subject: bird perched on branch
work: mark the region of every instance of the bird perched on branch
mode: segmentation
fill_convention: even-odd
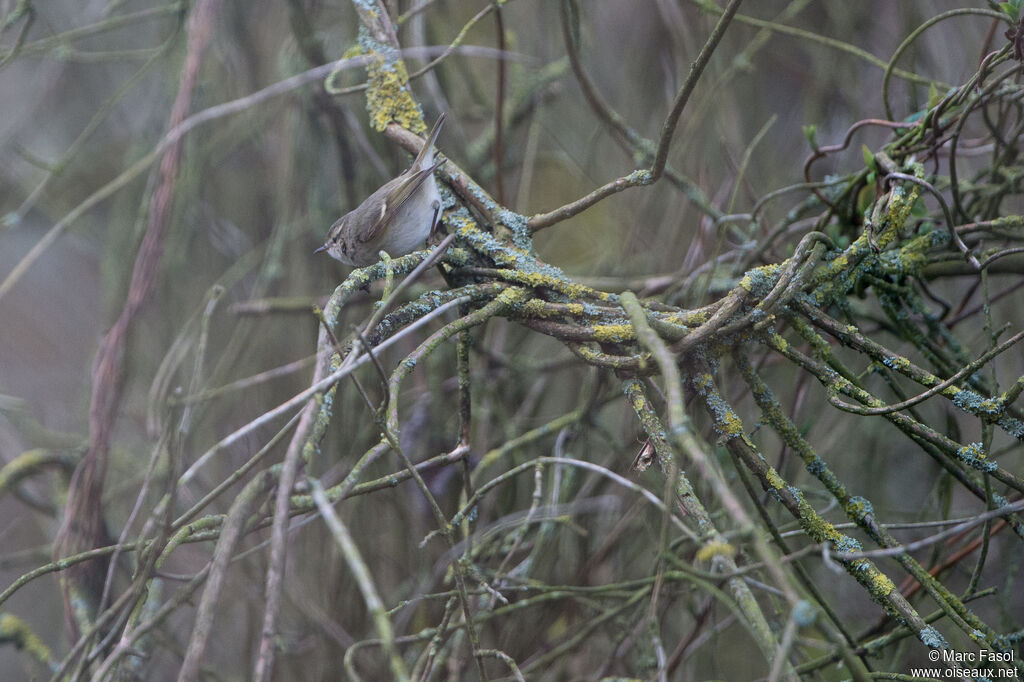
[[[313,253],[325,251],[332,257],[348,265],[365,266],[377,262],[381,250],[392,256],[404,255],[423,245],[434,228],[440,209],[440,198],[434,173],[444,161],[436,161],[434,144],[445,118],[443,112],[437,119],[410,168],[379,188],[356,208],[335,222],[330,229],[327,241]]]

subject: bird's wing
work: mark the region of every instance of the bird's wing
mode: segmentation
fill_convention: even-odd
[[[384,230],[391,222],[397,213],[422,185],[445,161],[441,160],[426,169],[408,172],[409,177],[401,182],[385,199],[382,205],[380,214],[373,226],[361,237],[360,242],[370,242],[380,236]]]

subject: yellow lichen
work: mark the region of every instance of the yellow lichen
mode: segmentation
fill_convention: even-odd
[[[596,361],[600,358],[600,354],[589,347],[580,345],[576,350],[576,353],[586,361]]]
[[[700,561],[709,561],[717,556],[732,557],[736,555],[736,548],[732,545],[726,542],[720,541],[712,541],[701,547],[696,554],[696,559]]]
[[[710,314],[703,312],[680,311],[671,313],[664,316],[663,321],[675,325],[680,325],[692,327],[702,324],[710,318]]]
[[[555,315],[557,311],[546,304],[546,302],[539,299],[532,299],[524,303],[521,308],[522,312],[532,317],[545,318]]]
[[[829,392],[834,395],[838,393],[843,393],[848,391],[852,386],[851,382],[843,377],[839,376],[836,376],[832,385],[830,388]]]
[[[726,410],[721,415],[719,421],[720,429],[724,435],[734,437],[743,434],[743,426],[742,421],[736,413],[731,410]]]
[[[765,474],[765,480],[773,489],[780,490],[785,487],[785,482],[773,468],[769,468]]]
[[[872,577],[872,585],[871,592],[879,598],[887,596],[897,588],[890,578],[880,571],[876,571]]]
[[[635,332],[632,326],[628,324],[609,324],[607,325],[597,325],[593,327],[594,337],[597,341],[606,342],[619,343],[635,339]]]
[[[381,57],[367,67],[368,73],[367,107],[370,112],[370,122],[374,129],[381,131],[391,122],[395,121],[402,127],[418,133],[426,129],[421,113],[408,88],[408,73],[403,62],[399,60],[389,61]]]
[[[523,300],[528,294],[525,290],[518,288],[509,288],[504,290],[498,295],[497,300],[508,306],[514,306]]]
[[[14,642],[16,646],[23,649],[36,660],[46,664],[52,662],[52,652],[40,638],[32,632],[25,622],[10,614],[0,614],[0,634],[5,640]]]
[[[631,391],[630,394],[631,400],[631,404],[635,412],[640,413],[644,410],[646,403],[643,394],[638,391]]]
[[[782,264],[775,263],[758,267],[747,272],[740,280],[739,286],[748,292],[753,292],[755,288],[763,288],[767,286],[771,286],[777,279],[782,269]]]

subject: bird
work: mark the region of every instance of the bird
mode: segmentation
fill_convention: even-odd
[[[375,191],[357,207],[339,219],[331,226],[326,242],[313,253],[325,252],[344,264],[361,267],[377,262],[381,250],[393,257],[404,255],[423,245],[433,230],[440,210],[440,197],[434,173],[445,161],[435,161],[435,142],[445,119],[444,112],[436,120],[419,152],[410,167]]]

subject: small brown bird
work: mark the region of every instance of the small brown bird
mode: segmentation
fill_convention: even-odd
[[[410,168],[378,189],[356,208],[335,222],[330,229],[327,241],[313,253],[325,251],[332,257],[348,265],[365,266],[377,262],[381,250],[392,256],[404,255],[423,245],[432,231],[440,209],[440,197],[434,175],[435,170],[445,162],[435,162],[435,142],[445,117],[443,112],[438,118]]]

